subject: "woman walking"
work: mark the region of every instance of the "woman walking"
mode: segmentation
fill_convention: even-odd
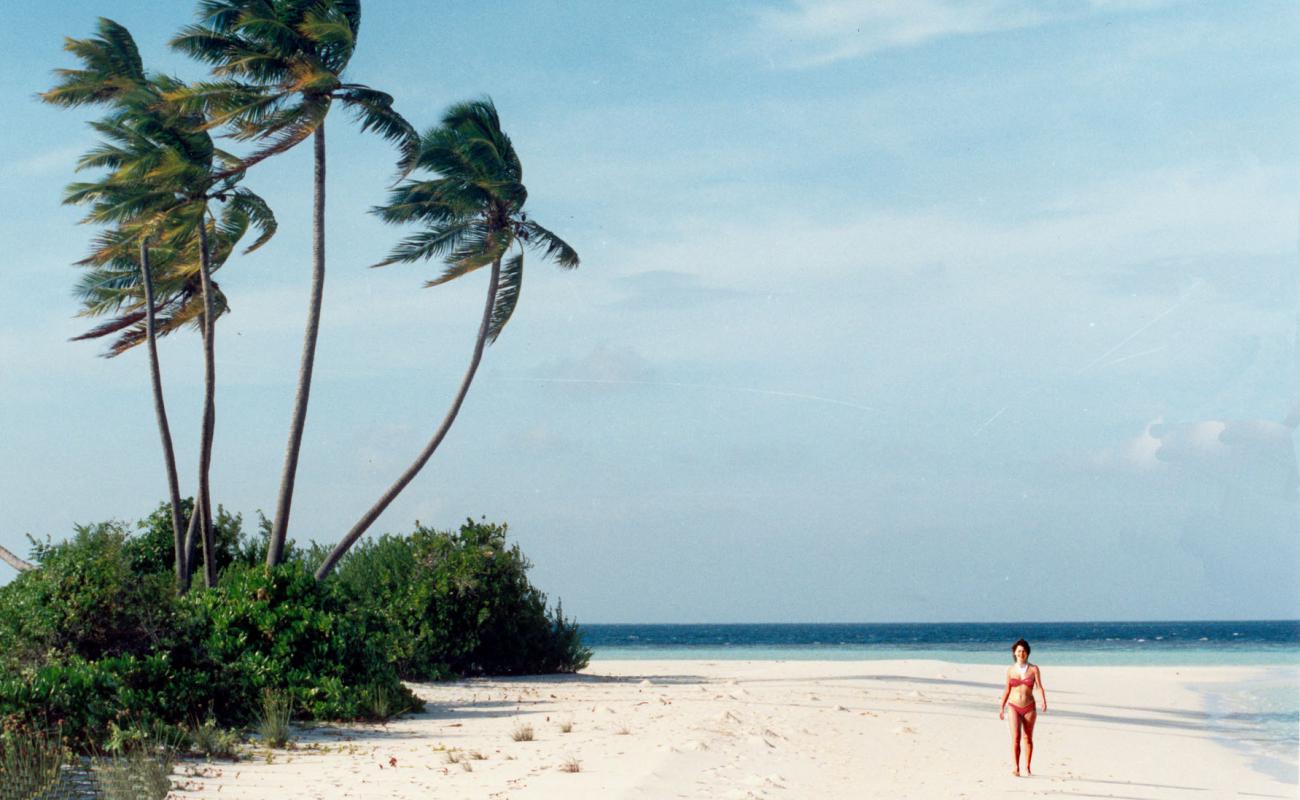
[[[1006,670],[1006,683],[999,706],[999,719],[1006,719],[1007,706],[1012,709],[1009,726],[1012,738],[1013,774],[1018,778],[1022,735],[1025,743],[1025,773],[1032,776],[1033,736],[1037,713],[1047,711],[1046,695],[1039,667],[1028,662],[1030,646],[1026,640],[1020,639],[1011,647],[1015,663]],[[1036,686],[1042,698],[1041,709],[1036,708],[1033,693]]]

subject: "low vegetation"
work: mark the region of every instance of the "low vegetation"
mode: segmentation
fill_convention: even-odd
[[[354,548],[326,582],[311,576],[322,548],[289,548],[289,561],[271,569],[262,564],[266,534],[245,534],[240,518],[217,513],[219,578],[214,588],[177,593],[165,544],[172,539],[166,506],[133,531],[118,522],[84,526],[63,543],[35,543],[31,556],[37,566],[0,588],[0,732],[0,771],[39,775],[46,733],[57,732],[59,745],[74,752],[131,751],[141,740],[168,740],[170,749],[228,758],[238,745],[240,730],[254,728],[263,742],[277,746],[287,740],[289,720],[383,720],[421,706],[401,680],[437,680],[468,675],[566,672],[582,668],[590,657],[577,628],[527,580],[528,560],[506,539],[506,526],[468,520],[458,531],[440,532],[421,526],[408,536],[385,536]]]

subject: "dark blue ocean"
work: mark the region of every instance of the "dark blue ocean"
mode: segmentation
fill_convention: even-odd
[[[597,659],[887,659],[916,658],[992,664],[1010,662],[1010,644],[1022,637],[1031,642],[1035,663],[1066,665],[1118,664],[1133,665],[1300,665],[1300,620],[1273,621],[1226,621],[985,623],[750,624],[595,624],[582,626],[585,641]]]

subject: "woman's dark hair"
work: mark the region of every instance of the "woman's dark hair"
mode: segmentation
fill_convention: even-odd
[[[1017,647],[1023,646],[1026,650],[1027,657],[1031,651],[1031,648],[1029,644],[1025,639],[1021,638],[1014,643],[1011,647],[1011,651],[1013,655]]]

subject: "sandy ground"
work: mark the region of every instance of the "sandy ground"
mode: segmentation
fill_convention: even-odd
[[[426,711],[382,726],[303,729],[293,750],[251,750],[240,763],[181,764],[177,798],[566,798],[1018,798],[1028,796],[1080,798],[1297,798],[1296,753],[1261,761],[1248,750],[1249,732],[1241,718],[1210,718],[1193,686],[1246,680],[1261,674],[1255,668],[1042,667],[1050,704],[1036,731],[1033,777],[1011,776],[1009,735],[996,713],[1002,669],[931,661],[743,662],[662,661],[598,661],[579,676],[480,680],[414,686],[428,704]],[[531,725],[532,741],[514,741],[513,731]]]

